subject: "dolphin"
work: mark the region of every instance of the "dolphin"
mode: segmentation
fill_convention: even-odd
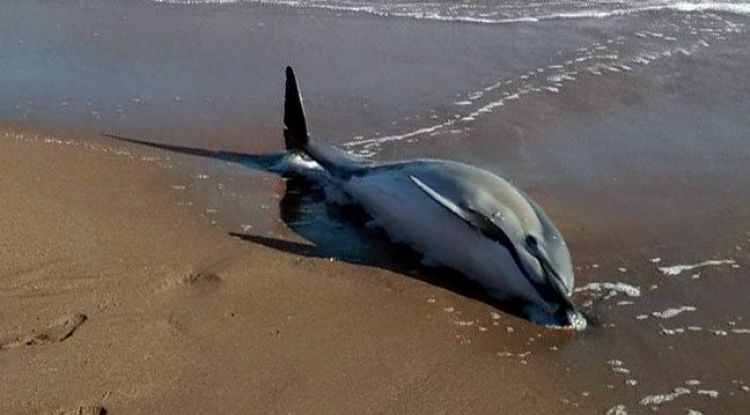
[[[221,160],[290,177],[300,176],[322,186],[328,201],[340,204],[357,203],[373,219],[370,223],[383,229],[391,240],[408,244],[423,256],[425,265],[443,265],[451,268],[483,286],[492,299],[516,305],[530,320],[549,326],[583,330],[587,324],[586,319],[577,311],[570,298],[574,282],[571,258],[563,237],[538,204],[506,180],[488,171],[454,161],[426,159],[379,163],[352,155],[312,139],[309,134],[302,99],[293,69],[287,66],[284,109],[285,152],[262,155],[255,155],[226,151],[217,151],[151,142],[110,134],[103,135],[121,141],[197,156]]]
[[[405,243],[434,263],[452,268],[482,285],[491,297],[504,301],[519,302],[528,318],[541,324],[582,329],[586,320],[576,309],[571,299],[574,277],[570,254],[562,235],[538,204],[506,180],[488,171],[459,162],[436,159],[419,159],[397,162],[378,163],[352,155],[310,137],[300,90],[293,69],[287,66],[283,123],[285,146],[289,154],[296,155],[307,160],[306,168],[325,175],[327,181],[352,201],[360,205],[389,236],[392,240]]]

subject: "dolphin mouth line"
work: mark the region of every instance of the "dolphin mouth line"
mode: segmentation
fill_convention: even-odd
[[[559,304],[558,309],[554,312],[547,307],[544,307],[552,314],[565,313],[569,310],[576,310],[575,306],[572,302],[565,289],[560,276],[549,263],[545,258],[538,256],[534,256],[539,262],[544,273],[546,285],[537,283],[530,279],[528,280],[542,299],[546,302]]]

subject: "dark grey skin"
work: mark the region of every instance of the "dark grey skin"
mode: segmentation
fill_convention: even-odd
[[[328,181],[365,209],[392,238],[408,244],[429,259],[453,268],[483,285],[493,297],[503,300],[520,301],[527,305],[525,309],[530,318],[540,323],[581,328],[585,321],[576,310],[570,298],[574,282],[571,257],[562,235],[538,205],[506,180],[488,171],[454,161],[421,159],[402,162],[378,164],[354,157],[335,148],[310,140],[301,98],[293,70],[288,66],[285,99],[284,132],[286,147],[290,152],[309,157],[314,163],[298,164],[299,173],[309,170],[320,174],[321,167]]]

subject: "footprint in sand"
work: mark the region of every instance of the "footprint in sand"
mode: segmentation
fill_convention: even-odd
[[[63,316],[40,331],[33,330],[30,332],[19,336],[0,338],[0,350],[10,349],[25,346],[31,346],[63,341],[72,335],[75,330],[88,318],[83,314],[72,314]]]
[[[205,273],[203,272],[198,272],[190,275],[181,282],[184,284],[196,288],[205,289],[209,289],[213,290],[222,282],[222,278],[218,275],[210,272]]]
[[[93,405],[82,405],[75,408],[68,410],[63,410],[55,413],[57,415],[107,415],[107,410],[99,406]]]
[[[168,281],[155,291],[166,291],[181,286],[200,292],[212,292],[219,288],[223,280],[222,277],[217,274],[210,272],[196,272],[182,278]]]

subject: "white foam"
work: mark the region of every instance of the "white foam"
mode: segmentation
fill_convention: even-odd
[[[630,370],[624,367],[614,367],[612,370],[613,372],[618,373],[629,374],[630,372]]]
[[[698,389],[700,390],[697,390],[697,393],[701,395],[705,395],[715,399],[716,398],[718,398],[719,394],[719,392],[714,390]]]
[[[650,395],[646,396],[639,401],[639,404],[643,406],[654,406],[659,405],[666,402],[672,401],[682,395],[690,394],[690,390],[686,388],[680,387],[675,387],[672,392],[664,394]]]
[[[630,369],[626,368],[621,360],[613,359],[606,362],[614,373],[619,373],[625,375],[630,375]],[[637,380],[633,378],[628,378],[623,382],[629,386],[634,386],[638,384]]]
[[[343,147],[351,147],[355,145],[370,144],[374,144],[378,145],[384,143],[392,141],[399,141],[416,136],[431,133],[452,125],[456,123],[456,120],[450,120],[448,121],[431,126],[419,129],[408,133],[368,139],[353,141],[342,144]]]
[[[696,311],[696,307],[692,306],[683,306],[675,308],[669,308],[663,311],[656,312],[652,312],[651,315],[657,318],[664,319],[672,318],[684,312],[689,311]]]
[[[625,405],[619,404],[609,409],[605,414],[608,415],[628,415]]]
[[[372,3],[347,0],[341,1],[319,0],[151,0],[155,2],[179,4],[230,4],[244,1],[263,4],[279,5],[296,8],[308,8],[329,10],[342,12],[365,13],[385,17],[396,17],[438,21],[491,24],[533,23],[549,20],[568,19],[603,18],[623,16],[631,14],[667,10],[690,13],[697,12],[721,12],[744,15],[750,14],[750,2],[730,2],[714,1],[706,2],[680,1],[646,1],[619,8],[606,9],[590,8],[580,8],[579,3],[570,3],[569,7],[578,10],[556,12],[551,10],[541,10],[531,7],[512,13],[510,8],[499,6],[487,13],[485,7],[468,5],[458,8],[449,8],[441,7],[441,3],[406,3],[392,2]]]
[[[660,267],[658,268],[664,275],[675,276],[687,271],[702,267],[711,266],[728,265],[735,264],[735,261],[731,259],[725,259],[721,260],[709,260],[699,263],[695,264],[683,265],[683,264],[666,267]]]
[[[618,301],[617,304],[619,306],[633,305],[634,303],[632,301],[622,300],[623,301]]]
[[[686,333],[684,328],[673,328],[675,329],[662,328],[660,334],[665,335],[671,336],[673,335]]]
[[[642,294],[639,288],[622,282],[610,283],[612,282],[593,282],[584,286],[576,288],[574,292],[596,291],[594,292],[613,291],[620,292],[630,297],[638,297]]]
[[[549,316],[541,310],[534,307],[530,307],[525,310],[529,319],[550,329],[570,331],[581,331],[585,330],[588,324],[587,320],[580,312],[576,312],[569,314],[570,325],[564,326],[559,325],[555,322],[551,322]]]

